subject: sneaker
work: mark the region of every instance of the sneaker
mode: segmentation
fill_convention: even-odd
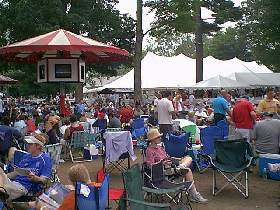
[[[270,172],[275,172],[280,171],[280,163],[273,164],[269,163],[268,164],[268,168]]]
[[[203,198],[201,194],[199,192],[195,194],[190,194],[190,197],[189,198],[191,202],[200,203],[207,203],[208,201],[208,199]]]
[[[66,161],[64,159],[60,159],[59,162],[60,163],[64,163]]]

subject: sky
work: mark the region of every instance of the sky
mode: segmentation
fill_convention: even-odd
[[[136,6],[137,0],[119,0],[119,4],[117,5],[117,9],[123,14],[129,13],[135,20],[136,18]],[[150,27],[150,25],[154,18],[154,14],[148,13],[148,8],[143,8],[143,28],[144,34]],[[211,11],[210,11],[206,9],[202,8],[202,19],[211,17]],[[234,5],[239,6],[243,0],[231,0],[236,4]],[[231,26],[234,24],[230,23],[226,23],[225,26]],[[146,40],[144,38],[144,45],[146,44]],[[144,1],[146,0],[142,0]]]

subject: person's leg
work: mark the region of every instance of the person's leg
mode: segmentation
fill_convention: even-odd
[[[4,187],[8,180],[8,178],[3,169],[1,167],[0,170],[0,187]]]
[[[208,200],[204,198],[203,197],[197,190],[194,182],[193,175],[192,171],[189,169],[185,176],[185,180],[188,181],[193,181],[193,184],[189,191],[190,199],[193,202],[200,203],[204,203],[208,202]]]
[[[182,166],[182,168],[189,168],[190,167],[192,162],[192,158],[189,156],[185,156],[187,157],[184,157],[180,160],[179,165],[179,167]]]
[[[14,181],[12,181],[8,179],[7,182],[4,187],[6,190],[9,196],[8,200],[13,200],[27,194],[28,192],[26,188],[19,183]]]

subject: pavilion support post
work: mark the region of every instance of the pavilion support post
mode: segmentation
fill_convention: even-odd
[[[83,83],[78,83],[76,84],[75,95],[75,102],[80,102],[83,98]]]
[[[202,30],[202,26],[201,9],[201,5],[198,5],[196,19],[196,26],[195,37],[196,55],[196,83],[203,81],[203,43]]]
[[[60,82],[60,91],[59,102],[60,114],[64,114],[65,110],[65,84],[62,82]]]
[[[142,97],[141,78],[141,70],[142,50],[143,33],[142,24],[142,16],[143,10],[142,12],[143,7],[143,3],[142,0],[137,0],[137,14],[136,33],[136,47],[135,45],[136,51],[134,61],[134,98],[135,102],[137,101],[141,102],[142,101]]]

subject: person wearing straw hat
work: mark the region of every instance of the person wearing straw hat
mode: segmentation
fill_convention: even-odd
[[[7,195],[9,200],[15,199],[27,194],[29,192],[36,192],[40,191],[41,184],[47,182],[51,176],[52,169],[52,165],[50,157],[47,153],[43,153],[43,148],[46,142],[45,136],[38,134],[33,136],[29,136],[25,138],[25,142],[27,146],[27,151],[28,153],[23,156],[16,169],[12,172],[7,174],[0,168],[0,196]]]
[[[178,169],[183,169],[187,170],[187,172],[185,176],[186,181],[193,181],[193,176],[192,172],[189,168],[192,162],[192,158],[188,156],[181,158],[182,159],[177,158],[173,158],[168,155],[160,144],[161,144],[161,138],[163,134],[161,134],[157,128],[151,128],[147,134],[147,138],[150,144],[149,145],[146,151],[146,162],[148,166],[150,166],[157,162],[162,161],[165,166],[169,167],[173,164],[175,164]],[[202,196],[196,189],[195,185],[193,184],[190,190],[190,199],[192,202],[201,203],[206,203],[208,200],[202,197]]]

